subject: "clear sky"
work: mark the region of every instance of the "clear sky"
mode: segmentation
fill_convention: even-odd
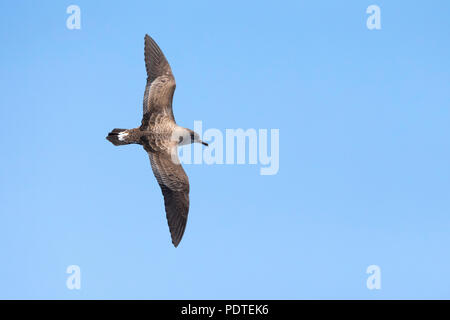
[[[450,1],[223,1],[219,2],[203,1],[73,1],[1,1],[0,6],[0,122],[1,126],[0,191],[0,298],[115,299],[280,299],[339,298],[343,299],[450,298],[450,41]],[[139,146],[115,147],[104,138],[111,129],[136,127],[140,124],[146,75],[143,57],[143,40],[146,32],[159,43],[170,63],[178,84],[173,103],[178,124],[192,128],[195,120],[202,120],[204,129],[280,129],[279,172],[275,175],[260,175],[260,165],[184,165],[191,182],[191,205],[187,230],[178,249],[172,246],[165,216],[161,192],[152,173],[146,152]],[[366,8],[373,3],[381,7],[381,30],[368,30]],[[73,3],[81,8],[81,30],[68,30],[66,8]],[[68,265],[81,267],[81,290],[69,290],[66,286]],[[376,264],[381,270],[381,290],[368,290],[366,268]]]

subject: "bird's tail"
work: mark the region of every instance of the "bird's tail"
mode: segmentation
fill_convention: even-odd
[[[128,141],[127,137],[129,134],[127,129],[121,129],[115,128],[110,132],[106,138],[108,140],[116,146],[125,145],[132,143]]]

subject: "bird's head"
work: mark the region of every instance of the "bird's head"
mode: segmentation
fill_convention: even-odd
[[[207,143],[202,141],[199,134],[190,129],[183,128],[180,130],[175,130],[174,133],[176,135],[175,140],[177,141],[178,145],[185,145],[193,143],[200,143],[206,146],[208,146],[208,144]]]
[[[199,135],[195,132],[191,130],[190,131],[190,137],[191,143],[200,143],[206,146],[208,146],[208,143],[202,141]]]

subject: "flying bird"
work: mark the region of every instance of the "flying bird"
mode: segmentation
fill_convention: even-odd
[[[189,180],[178,159],[177,146],[195,143],[200,143],[207,146],[209,145],[202,141],[197,133],[192,130],[177,125],[173,113],[172,102],[176,84],[170,65],[156,42],[149,36],[145,34],[145,47],[144,51],[147,80],[143,101],[143,117],[140,127],[132,129],[113,129],[106,138],[116,146],[131,144],[141,144],[148,154],[152,170],[161,189],[164,198],[165,210],[173,245],[178,246],[184,233],[187,221],[189,209]]]

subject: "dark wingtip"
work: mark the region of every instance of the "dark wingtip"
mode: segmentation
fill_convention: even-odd
[[[144,41],[145,39],[145,43],[147,43],[151,41],[153,39],[147,34],[145,34]]]
[[[181,241],[181,238],[177,239],[173,239],[172,237],[172,244],[173,244],[175,248],[177,248]]]
[[[178,247],[182,239],[184,232],[184,228],[180,229],[182,230],[177,230],[179,231],[175,234],[171,234],[172,242],[172,243],[176,249]]]

